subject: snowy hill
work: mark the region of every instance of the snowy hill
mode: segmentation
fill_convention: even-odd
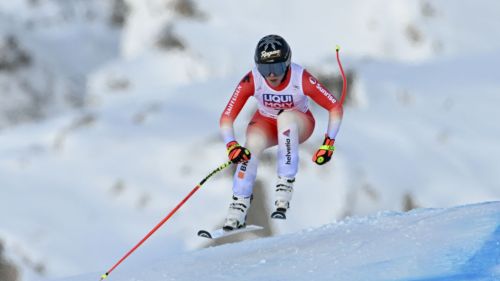
[[[225,149],[218,132],[218,118],[237,82],[252,66],[253,50],[258,39],[269,33],[282,34],[292,46],[294,60],[325,80],[339,77],[333,49],[336,44],[340,44],[343,63],[352,80],[350,95],[332,163],[319,168],[309,160],[321,142],[326,125],[326,113],[313,106],[317,122],[314,134],[301,148],[301,163],[289,219],[283,223],[268,220],[276,176],[273,148],[268,151],[259,170],[256,198],[251,221],[267,226],[265,236],[288,237],[304,229],[321,227],[350,216],[368,216],[385,210],[404,211],[418,207],[443,208],[500,199],[500,129],[498,125],[500,41],[494,34],[500,33],[499,2],[483,0],[458,4],[454,1],[314,1],[249,1],[125,0],[102,1],[60,0],[0,1],[0,43],[1,63],[16,61],[23,67],[10,71],[0,70],[0,116],[6,116],[21,109],[39,118],[0,123],[0,266],[5,263],[13,267],[19,281],[35,281],[95,271],[111,263],[150,229],[209,172],[226,160]],[[225,215],[231,194],[231,173],[230,169],[213,177],[128,263],[127,267],[170,259],[207,245],[193,235],[200,228],[216,228]],[[246,122],[255,105],[250,101],[236,122],[237,137],[243,142]],[[119,29],[108,24],[117,4],[124,21]],[[80,100],[76,107],[67,104],[67,94]],[[282,9],[290,18],[276,17],[276,9]],[[31,64],[24,64],[23,51],[31,56]],[[331,90],[338,94],[339,84],[330,83]],[[17,47],[13,49],[10,34],[16,38]],[[307,240],[307,231],[298,236]]]
[[[445,209],[417,209],[407,213],[383,212],[367,217],[354,217],[317,228],[312,228],[296,233],[226,245],[186,253],[138,266],[125,263],[105,280],[183,280],[187,281],[202,280],[288,280],[397,281],[458,281],[473,280],[492,281],[500,279],[500,201]],[[100,274],[95,273],[69,278],[61,279],[58,281],[79,281],[98,280]]]
[[[86,90],[87,76],[104,62],[118,57],[119,49],[118,30],[111,24],[112,5],[106,1],[89,0],[85,1],[17,1],[0,1],[0,99],[0,129],[27,122],[39,121],[65,112],[69,109],[81,108],[86,102]]]

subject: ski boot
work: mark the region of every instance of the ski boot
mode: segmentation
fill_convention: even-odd
[[[246,219],[249,206],[250,207],[252,196],[248,197],[240,197],[232,195],[233,202],[230,204],[227,216],[222,230],[229,231],[236,229],[246,227]]]
[[[290,200],[292,199],[293,189],[293,184],[296,178],[291,178],[279,177],[276,187],[275,193],[276,199],[275,203],[276,211],[271,214],[271,218],[278,219],[286,219],[286,212],[290,206]]]

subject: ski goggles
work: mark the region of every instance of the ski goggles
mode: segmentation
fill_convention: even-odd
[[[280,63],[261,64],[257,64],[257,68],[260,73],[261,74],[265,77],[267,77],[271,75],[272,72],[275,76],[280,76],[284,74],[286,71],[288,67],[288,63],[286,62],[278,62]]]

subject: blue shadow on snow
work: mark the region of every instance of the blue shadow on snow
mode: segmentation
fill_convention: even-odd
[[[495,267],[500,266],[500,225],[498,225],[496,229],[480,249],[463,265],[458,273],[450,275],[444,276],[410,280],[407,281],[486,281],[496,281],[500,280],[499,272],[494,272],[492,271]]]

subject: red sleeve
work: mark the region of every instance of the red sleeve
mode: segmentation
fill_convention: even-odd
[[[226,143],[231,140],[234,140],[233,123],[236,118],[242,109],[249,97],[253,96],[255,91],[254,86],[254,81],[253,76],[251,71],[247,73],[239,83],[233,93],[220,118],[220,126],[223,137]]]
[[[240,81],[233,93],[221,116],[221,121],[226,119],[235,120],[238,115],[242,109],[248,98],[254,94],[254,85],[252,71],[246,74],[244,78]]]
[[[340,127],[342,119],[343,113],[343,108],[341,103],[337,101],[335,97],[313,76],[304,69],[302,80],[304,94],[310,97],[318,104],[322,107],[329,111],[329,119],[327,128],[326,133],[330,138],[335,139]]]
[[[313,76],[305,69],[303,72],[302,82],[303,90],[305,95],[310,97],[319,105],[329,111],[335,107],[341,105],[336,99],[318,80],[318,79]]]

